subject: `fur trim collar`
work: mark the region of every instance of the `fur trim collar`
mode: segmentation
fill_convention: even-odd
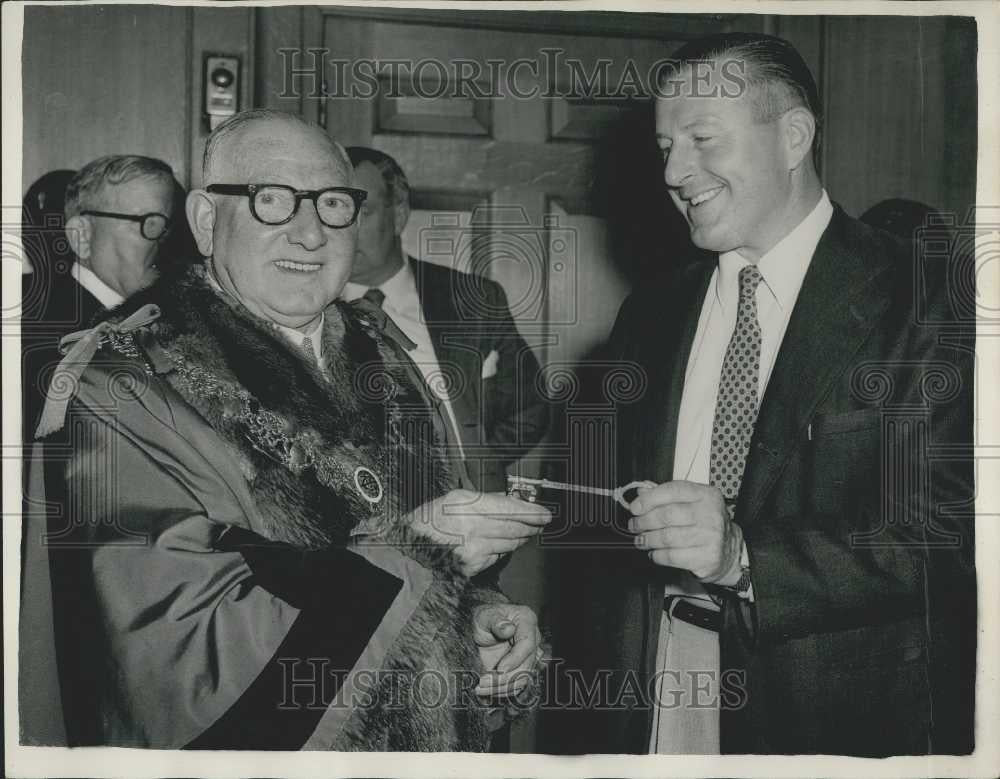
[[[320,367],[273,328],[222,297],[206,281],[203,269],[192,269],[175,278],[165,278],[110,315],[119,321],[149,302],[161,307],[160,320],[127,338],[147,360],[149,369],[161,375],[217,432],[241,465],[265,526],[254,531],[305,549],[345,543],[357,532],[371,533],[434,572],[434,581],[388,651],[383,668],[417,681],[424,670],[483,672],[478,650],[471,637],[472,617],[478,605],[505,600],[498,591],[474,586],[463,577],[450,547],[427,543],[403,517],[418,506],[445,492],[448,481],[446,460],[436,446],[428,408],[421,391],[409,378],[407,359],[348,305],[336,303],[327,309],[323,334],[324,366]],[[487,708],[475,702],[469,706],[398,704],[396,692],[378,687],[370,705],[354,709],[331,747],[346,750],[484,751],[488,745]]]
[[[417,506],[444,493],[448,482],[447,463],[436,444],[427,406],[420,390],[410,381],[405,367],[407,359],[348,305],[337,301],[326,310],[323,331],[323,366],[317,366],[310,355],[295,347],[275,328],[224,297],[209,284],[203,268],[194,268],[179,276],[164,279],[114,312],[115,320],[152,301],[160,307],[161,317],[149,330],[152,337],[140,338],[141,346],[163,377],[221,436],[240,463],[266,526],[252,529],[268,537],[306,549],[346,543],[357,532],[393,537],[411,548],[412,532],[399,521]],[[421,544],[420,563],[453,567]],[[400,479],[398,474],[412,474],[416,478]]]

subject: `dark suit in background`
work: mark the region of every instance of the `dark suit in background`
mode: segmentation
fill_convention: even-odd
[[[411,258],[410,261],[427,326],[439,364],[457,368],[460,380],[452,385],[450,400],[466,455],[466,465],[470,478],[479,490],[489,492],[503,491],[506,487],[505,468],[532,449],[547,432],[548,405],[541,395],[537,383],[539,367],[536,357],[517,330],[502,287],[494,281]]]
[[[493,280],[411,258],[402,247],[402,235],[410,217],[410,186],[406,175],[395,159],[378,149],[354,146],[346,149],[354,168],[354,184],[368,193],[358,218],[358,243],[351,277],[342,294],[350,301],[377,289],[376,300],[418,346],[409,355],[419,363],[425,382],[435,384],[431,394],[446,399],[454,418],[456,442],[446,429],[454,472],[465,471],[465,484],[486,493],[506,490],[505,468],[530,451],[547,433],[549,405],[537,385],[539,362],[518,331],[502,287]],[[454,462],[458,455],[465,463]]]

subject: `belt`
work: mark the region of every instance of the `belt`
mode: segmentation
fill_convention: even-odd
[[[698,627],[720,633],[721,625],[721,612],[697,606],[680,596],[668,596],[664,598],[663,607],[665,612],[672,617]]]

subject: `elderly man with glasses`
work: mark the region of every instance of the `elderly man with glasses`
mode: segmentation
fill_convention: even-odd
[[[78,259],[73,275],[83,288],[106,308],[112,308],[154,281],[158,246],[169,230],[173,214],[174,179],[170,167],[158,159],[138,156],[107,156],[94,161],[84,167],[67,185],[65,209],[67,240]]]
[[[156,283],[93,330],[64,342],[63,393],[51,393],[37,433],[50,449],[32,475],[35,494],[51,508],[46,526],[29,517],[21,637],[22,738],[29,742],[224,749],[485,750],[492,730],[529,697],[541,654],[535,615],[470,578],[538,533],[550,517],[544,509],[500,496],[447,490],[448,476],[431,405],[407,354],[408,340],[379,311],[336,301],[352,269],[358,210],[367,193],[354,187],[347,155],[321,129],[289,114],[260,109],[238,115],[216,129],[205,148],[204,187],[188,194],[187,216],[206,263]]]
[[[22,327],[23,383],[25,438],[34,430],[59,356],[57,348],[60,337],[89,326],[99,314],[122,303],[129,296],[155,281],[156,263],[170,228],[174,206],[174,178],[171,168],[159,159],[133,155],[116,155],[99,158],[82,167],[66,184],[64,210],[65,238],[76,259],[66,273],[53,258],[44,258],[25,287]],[[44,224],[35,229],[58,230],[58,225]]]

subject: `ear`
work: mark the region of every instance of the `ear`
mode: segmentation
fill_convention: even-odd
[[[410,213],[409,198],[403,198],[394,203],[394,228],[396,237],[401,235],[408,221]]]
[[[212,257],[214,229],[216,218],[216,208],[215,203],[211,196],[203,189],[195,189],[188,193],[185,205],[186,215],[200,253],[205,257]]]
[[[89,260],[91,252],[92,222],[84,216],[76,215],[67,220],[64,228],[65,234],[72,250],[82,260]]]
[[[816,130],[815,118],[809,110],[800,106],[791,109],[781,117],[784,133],[789,169],[794,170],[798,168],[804,160],[811,159],[811,149]]]

